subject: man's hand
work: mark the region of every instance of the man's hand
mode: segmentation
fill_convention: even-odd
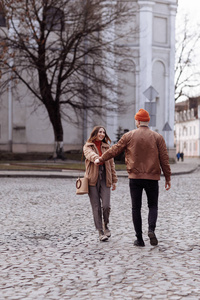
[[[171,182],[169,181],[168,183],[166,180],[165,185],[165,189],[168,190],[171,188]]]
[[[112,186],[112,191],[116,190],[116,183],[113,183]]]

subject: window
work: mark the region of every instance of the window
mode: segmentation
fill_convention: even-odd
[[[46,22],[45,20],[46,26],[46,30],[53,31],[63,31],[64,29],[64,14],[62,10],[58,8],[54,7],[47,7],[45,11],[44,10],[44,15]]]
[[[183,149],[183,143],[184,142],[180,141],[180,149]],[[182,152],[181,150],[180,152]]]
[[[196,127],[194,125],[194,136],[196,133]]]
[[[0,3],[0,27],[6,27],[6,21],[5,16],[2,5]]]

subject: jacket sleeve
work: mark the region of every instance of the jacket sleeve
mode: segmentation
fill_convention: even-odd
[[[114,159],[112,159],[114,158],[110,159],[109,163],[110,162],[112,177],[112,184],[117,182],[118,181],[116,172],[115,167]]]
[[[162,170],[166,180],[168,183],[171,179],[171,170],[169,162],[169,158],[167,149],[166,144],[164,139],[160,134],[160,140],[159,138],[158,143],[159,157],[161,168]]]
[[[127,143],[127,136],[125,133],[120,140],[119,140],[117,144],[114,145],[105,152],[103,154],[101,157],[101,161],[106,161],[118,155],[123,151],[125,150]]]
[[[99,156],[90,146],[84,145],[83,150],[85,158],[90,161],[93,162],[98,158],[99,158]]]

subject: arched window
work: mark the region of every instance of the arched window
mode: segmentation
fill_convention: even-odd
[[[132,60],[126,59],[127,60],[123,60],[119,63],[118,80],[119,100],[123,102],[125,102],[124,103],[126,107],[125,112],[120,114],[120,116],[118,119],[118,126],[122,127],[125,134],[125,130],[130,130],[134,128],[135,124],[134,119],[133,117],[136,112],[135,113],[136,93],[136,66],[134,62]],[[123,93],[120,92],[123,91]]]
[[[54,7],[50,6],[52,7],[47,7],[44,12],[45,22],[45,26],[46,30],[51,31],[63,31],[64,29],[64,12],[60,9],[56,7]]]

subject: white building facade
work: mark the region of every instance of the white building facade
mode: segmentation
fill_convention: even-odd
[[[176,104],[175,123],[176,121],[175,128],[175,134],[176,152],[184,153],[184,157],[200,157],[200,99],[195,98],[193,99],[189,99],[186,101]]]
[[[152,119],[154,119],[154,123],[150,128],[163,135],[166,141],[170,156],[175,158],[174,137],[174,73],[175,51],[175,21],[177,6],[177,0],[127,0],[128,4],[134,7],[135,11],[135,15],[130,22],[130,26],[138,27],[138,35],[128,39],[125,37],[118,43],[121,48],[125,47],[129,49],[132,57],[128,63],[130,68],[126,75],[127,83],[124,87],[123,99],[128,108],[124,114],[112,113],[108,114],[104,124],[112,141],[116,141],[116,134],[119,127],[125,131],[134,129],[135,125],[134,114],[141,108],[145,108],[147,103],[151,103],[144,94],[147,89],[151,87],[156,91],[156,96],[150,101],[153,103]],[[54,136],[52,128],[45,109],[41,107],[35,111],[29,100],[29,95],[24,95],[24,101],[19,102],[15,100],[15,95],[8,86],[8,93],[1,96],[0,109],[0,150],[19,152],[49,152],[53,151],[54,143]],[[64,150],[82,149],[83,139],[83,128],[77,128],[63,120],[64,136]],[[93,126],[98,125],[96,118],[87,125],[87,137]],[[116,59],[119,64],[127,63],[117,57]],[[120,81],[121,74],[115,74],[115,78]],[[163,127],[168,124],[168,130],[164,132]],[[116,26],[116,30],[123,30],[117,28]]]

